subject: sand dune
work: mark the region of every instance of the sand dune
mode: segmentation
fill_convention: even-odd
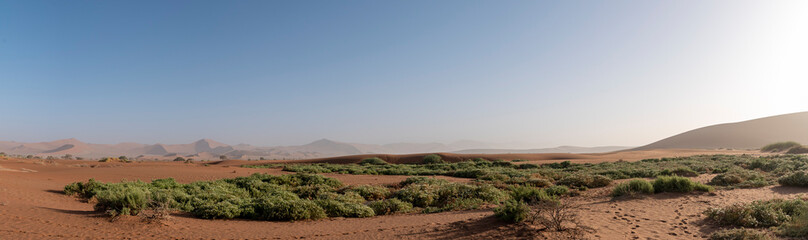
[[[721,124],[701,128],[693,130],[664,139],[635,149],[636,150],[660,149],[683,148],[714,149],[720,148],[741,149],[757,149],[768,144],[781,141],[796,141],[804,144],[808,144],[808,112],[796,113],[769,117],[734,123]]]

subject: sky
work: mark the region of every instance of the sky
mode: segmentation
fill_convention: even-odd
[[[0,140],[32,142],[71,138],[93,143],[187,143],[204,137],[231,144],[245,143],[265,146],[302,144],[323,138],[360,143],[483,141],[516,147],[591,146],[639,146],[698,127],[808,110],[808,1],[478,1],[472,0],[402,1],[0,1]]]

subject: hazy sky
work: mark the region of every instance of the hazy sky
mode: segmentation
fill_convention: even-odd
[[[183,143],[206,137],[232,144],[285,145],[306,143],[320,138],[363,143],[419,142],[448,142],[464,139],[542,147],[561,145],[641,145],[687,130],[713,124],[808,110],[808,1],[429,1],[25,1],[0,1],[0,140],[43,141],[74,137],[87,142]]]

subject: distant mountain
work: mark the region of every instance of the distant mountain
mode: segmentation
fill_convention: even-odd
[[[172,160],[177,157],[191,158],[199,160],[214,160],[224,156],[228,159],[296,159],[316,158],[365,154],[401,154],[443,152],[474,153],[543,153],[554,152],[565,153],[604,152],[625,149],[624,147],[601,147],[597,148],[565,147],[542,149],[516,150],[512,149],[499,149],[497,145],[473,141],[460,141],[448,144],[436,143],[398,143],[378,145],[374,144],[347,143],[325,139],[321,139],[304,145],[292,146],[259,147],[246,144],[229,145],[208,139],[203,139],[187,144],[141,144],[137,143],[97,144],[84,143],[76,139],[66,139],[49,142],[31,143],[8,142],[0,141],[0,151],[10,154],[23,155],[33,155],[41,157],[53,156],[58,157],[69,154],[75,157],[96,158],[115,156],[127,156],[131,158],[147,160]],[[466,148],[478,148],[480,149],[463,150]]]
[[[720,148],[743,149],[757,149],[771,143],[783,141],[795,141],[804,144],[808,144],[808,112],[799,112],[801,113],[786,114],[740,122],[714,125],[701,128],[682,133],[635,149],[636,150],[661,149],[681,148],[702,149],[716,149]]]
[[[596,153],[611,152],[625,150],[632,147],[614,146],[590,147],[562,146],[554,148],[530,149],[469,149],[457,151],[453,153],[470,154],[494,154],[517,153],[586,153]]]

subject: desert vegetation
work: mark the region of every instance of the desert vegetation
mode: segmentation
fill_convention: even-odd
[[[722,226],[754,228],[773,228],[777,234],[782,236],[803,238],[808,237],[808,201],[805,199],[793,199],[789,200],[777,199],[772,200],[756,201],[745,204],[736,204],[719,208],[711,208],[704,212],[707,218]]]
[[[212,181],[204,181],[182,184],[170,179],[158,179],[149,183],[138,181],[111,183],[102,183],[91,179],[86,182],[76,182],[65,186],[64,193],[86,199],[93,199],[97,202],[96,209],[107,213],[113,217],[123,215],[136,215],[152,206],[165,205],[171,210],[187,212],[199,218],[218,219],[243,218],[249,219],[291,221],[332,217],[367,217],[419,210],[426,213],[479,208],[482,204],[497,204],[508,199],[509,195],[504,191],[487,184],[463,184],[423,177],[410,178],[394,186],[365,185],[346,187],[339,181],[334,179],[312,174],[297,174],[277,176],[261,174],[255,174],[248,177],[242,177]]]

